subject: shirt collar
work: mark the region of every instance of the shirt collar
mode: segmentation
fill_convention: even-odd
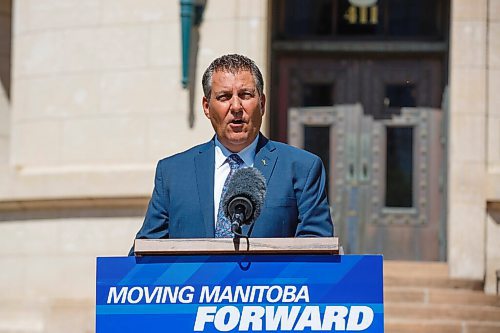
[[[254,162],[255,154],[258,141],[260,133],[250,145],[244,148],[244,149],[237,153],[244,162],[246,167],[253,166]],[[217,136],[215,136],[215,168],[217,169],[221,167],[226,161],[227,157],[233,153],[229,150],[218,140]]]

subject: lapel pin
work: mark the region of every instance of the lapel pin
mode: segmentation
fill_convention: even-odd
[[[263,159],[261,160],[263,165],[266,166],[267,164],[265,163],[267,163],[265,159]]]

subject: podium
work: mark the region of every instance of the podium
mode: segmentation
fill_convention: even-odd
[[[249,245],[243,238],[236,242],[229,239],[135,240],[136,257],[97,257],[96,313],[96,333],[126,332],[292,332],[331,331],[346,332],[383,332],[383,259],[381,255],[338,255],[338,238],[249,238]]]

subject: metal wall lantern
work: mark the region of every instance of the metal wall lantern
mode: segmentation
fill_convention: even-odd
[[[192,0],[179,0],[180,2],[181,27],[182,35],[182,84],[183,88],[187,88],[189,84],[190,69],[193,64],[190,63],[192,58],[192,30],[200,25],[206,1]]]

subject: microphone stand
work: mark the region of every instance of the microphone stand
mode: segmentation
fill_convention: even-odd
[[[247,250],[248,252],[250,248],[249,245],[249,238],[247,235],[243,235],[242,232],[241,225],[244,224],[244,217],[245,215],[243,209],[238,209],[239,207],[238,206],[236,210],[237,210],[231,218],[231,230],[234,235],[233,237],[233,241],[235,248],[235,249],[239,249],[240,242],[240,238],[242,238],[246,239],[247,246]]]

